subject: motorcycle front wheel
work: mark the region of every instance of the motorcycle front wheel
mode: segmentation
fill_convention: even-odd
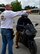
[[[35,40],[31,41],[33,42],[30,42],[29,46],[29,50],[31,54],[37,54],[37,46],[35,42]]]

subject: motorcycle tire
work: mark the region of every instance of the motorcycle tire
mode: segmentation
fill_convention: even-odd
[[[29,44],[29,50],[31,54],[37,54],[37,46],[35,42],[35,40],[33,41]]]

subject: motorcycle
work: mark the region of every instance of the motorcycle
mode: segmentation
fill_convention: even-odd
[[[29,50],[31,54],[36,54],[37,52],[37,47],[36,43],[34,39],[36,35],[37,32],[38,31],[34,28],[39,24],[37,23],[36,22],[35,27],[32,25],[29,26],[29,24],[25,25],[27,26],[18,25],[24,28],[22,30],[21,28],[20,34],[20,38],[19,42],[26,46]],[[33,31],[34,31],[34,32],[33,33]]]

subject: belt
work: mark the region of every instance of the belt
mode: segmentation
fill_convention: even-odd
[[[1,28],[1,29],[12,30],[14,29],[6,28]]]

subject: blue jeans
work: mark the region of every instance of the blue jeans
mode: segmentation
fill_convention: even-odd
[[[13,49],[13,38],[12,40],[13,30],[11,29],[6,29],[2,28],[1,30],[2,38],[2,43],[3,41],[2,48],[2,53],[0,54],[6,54],[6,48],[8,42],[8,54],[13,54],[12,47]]]

